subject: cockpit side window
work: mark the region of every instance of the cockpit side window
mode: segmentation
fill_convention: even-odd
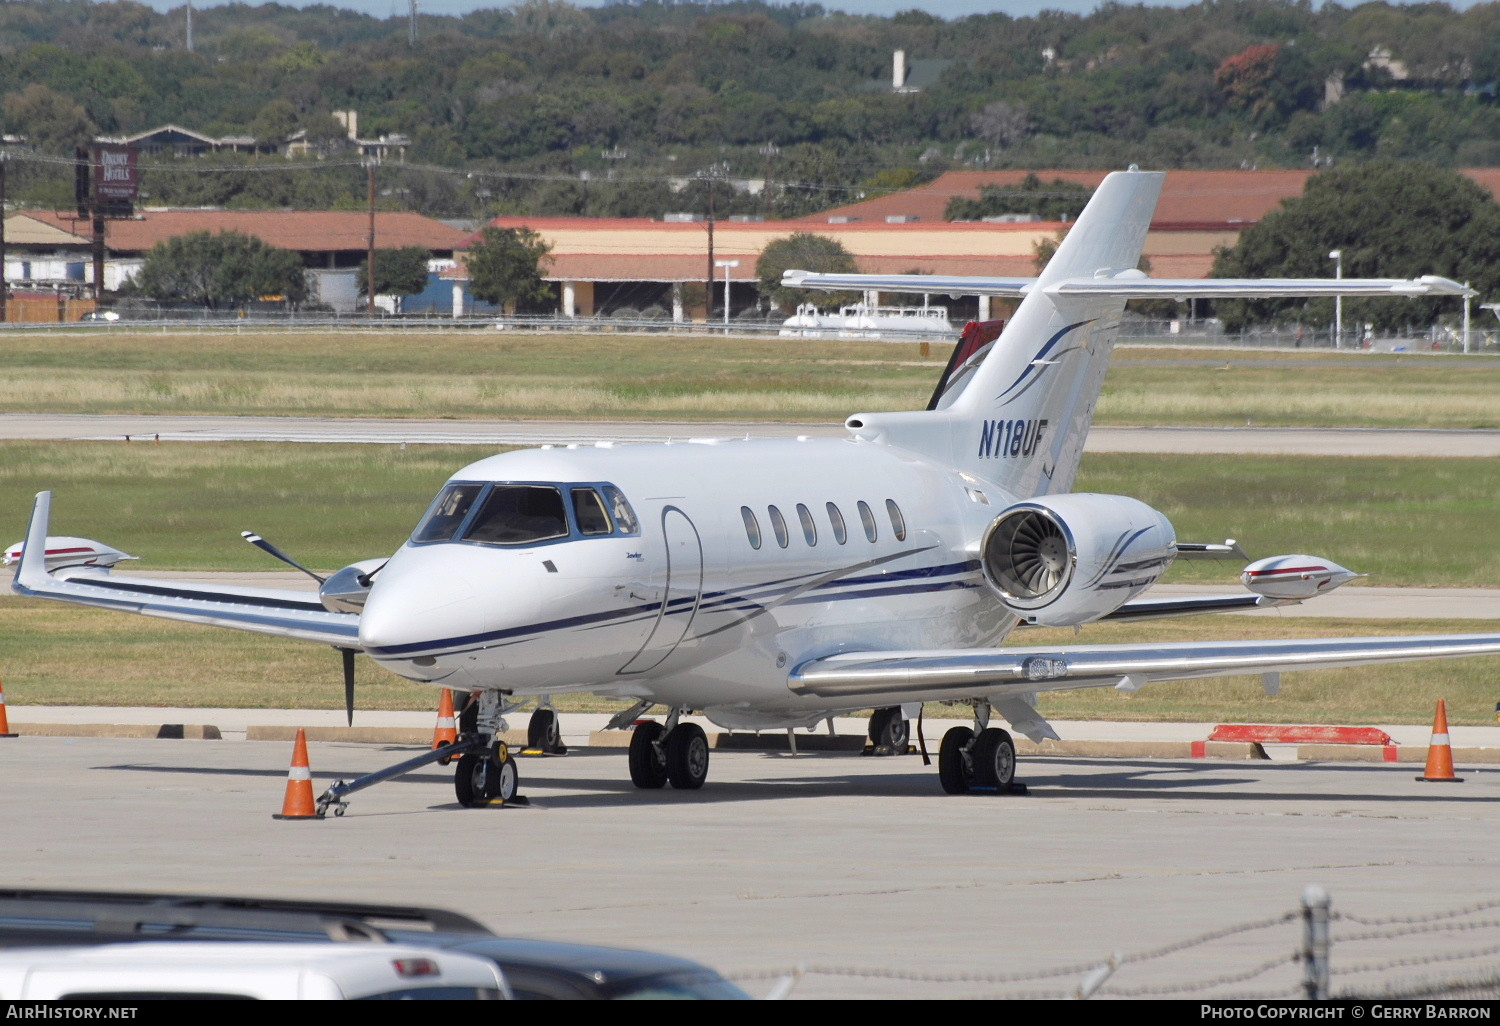
[[[595,489],[587,487],[573,487],[571,493],[575,518],[579,532],[584,536],[607,534],[613,532],[613,526],[599,494]]]
[[[639,523],[631,506],[619,488],[612,485],[603,485],[602,491],[609,510],[613,517],[617,531],[626,534],[639,534]]]
[[[460,527],[475,499],[483,488],[483,484],[448,484],[438,495],[412,535],[412,541],[418,543],[450,540]]]
[[[561,491],[555,486],[545,485],[497,484],[491,490],[463,537],[467,541],[506,545],[528,544],[569,535],[568,524]]]

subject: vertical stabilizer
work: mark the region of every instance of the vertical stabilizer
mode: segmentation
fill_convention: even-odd
[[[1137,267],[1164,176],[1158,172],[1126,171],[1107,176],[951,410],[958,420],[970,424],[969,453],[956,453],[962,467],[1023,497],[1071,490],[1126,301],[1113,295],[1066,295],[1058,290],[1067,280],[1140,277]],[[962,439],[963,426],[954,424]]]
[[[1013,317],[986,351],[972,353],[958,382],[945,381],[930,412],[858,415],[846,422],[860,437],[921,452],[1002,487],[1011,495],[1024,498],[1071,490],[1124,309],[1125,297],[1106,288],[1070,293],[1069,283],[1115,280],[1124,286],[1145,278],[1137,267],[1165,175],[1132,170],[1110,174],[1104,179],[1039,278],[1027,290]]]

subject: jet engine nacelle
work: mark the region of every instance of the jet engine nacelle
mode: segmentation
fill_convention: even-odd
[[[1022,619],[1043,626],[1072,626],[1099,619],[1158,581],[1175,556],[1175,530],[1162,513],[1133,498],[1101,494],[1064,494],[1020,502],[1004,510],[986,529],[980,551],[985,580]]]
[[[319,599],[329,611],[336,612],[357,613],[361,612],[371,586],[371,576],[389,560],[377,558],[360,561],[347,566],[328,577],[319,587]]]

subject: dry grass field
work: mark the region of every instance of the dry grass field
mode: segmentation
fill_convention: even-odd
[[[164,333],[114,331],[0,334],[0,412],[181,413],[485,418],[568,417],[608,419],[729,419],[840,420],[854,412],[923,407],[948,354],[935,342],[925,357],[916,342],[610,334],[584,335],[482,331],[297,333],[285,332]],[[1235,351],[1123,346],[1117,354],[1098,408],[1098,423],[1463,428],[1500,428],[1500,361],[1491,356],[1310,351]]]

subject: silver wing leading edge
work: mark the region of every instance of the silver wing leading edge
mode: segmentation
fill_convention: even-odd
[[[1154,279],[1133,268],[1088,279],[1076,278],[1052,283],[1047,291],[1060,295],[1102,294],[1129,299],[1173,299],[1286,298],[1332,296],[1474,296],[1474,291],[1457,282],[1436,276],[1424,276],[1414,279]],[[1035,278],[906,274],[820,273],[794,269],[785,271],[781,283],[787,287],[842,291],[865,290],[959,295],[1024,296],[1035,286]]]
[[[1238,675],[1273,675],[1282,672],[1500,654],[1500,633],[1405,636],[1078,646],[1073,648],[1027,647],[941,651],[850,652],[811,660],[793,668],[788,681],[792,693],[809,696],[872,699],[877,706],[912,701],[1012,696],[1089,687],[1112,687],[1131,692],[1151,682]]]
[[[48,572],[45,567],[45,553],[50,515],[51,491],[37,494],[22,554],[11,588],[22,595],[328,644],[347,650],[359,650],[359,615],[328,611],[315,595],[297,591],[234,586],[216,586],[162,578],[120,577],[100,568],[74,567]]]

